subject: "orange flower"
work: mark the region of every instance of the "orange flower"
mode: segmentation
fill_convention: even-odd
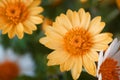
[[[0,0],[0,30],[2,30],[2,34],[4,34],[8,33],[8,37],[11,39],[12,38],[16,35],[17,35],[19,39],[22,39],[24,35],[24,32],[30,34],[32,34],[32,31],[36,30],[37,28],[35,24],[39,24],[42,23],[42,19],[39,14],[40,13],[44,10],[43,9],[42,7],[38,7],[38,6],[41,2],[41,0]]]
[[[111,44],[110,46],[105,53],[103,57],[103,53],[105,52],[101,51],[100,54],[98,64],[98,71],[97,72],[99,80],[120,80],[120,58],[119,60],[120,56],[120,49],[119,51],[120,45],[120,40],[119,42],[117,38],[115,39],[114,40]]]
[[[95,76],[96,74],[96,68],[95,61],[98,61],[98,55],[97,51],[104,50],[108,47],[108,45],[112,40],[112,34],[110,33],[103,33],[99,34],[103,29],[105,25],[105,23],[103,22],[101,22],[101,17],[95,17],[92,21],[89,13],[84,11],[85,10],[81,8],[78,12],[74,11],[68,10],[66,14],[62,14],[56,18],[55,23],[54,21],[52,27],[50,26],[46,27],[45,31],[46,37],[44,37],[40,39],[40,43],[44,44],[47,47],[54,50],[54,51],[47,56],[47,57],[49,60],[47,65],[49,66],[56,65],[60,65],[60,70],[63,71],[67,71],[71,70],[72,76],[74,80],[78,79],[80,75],[82,70],[82,65],[88,73]]]

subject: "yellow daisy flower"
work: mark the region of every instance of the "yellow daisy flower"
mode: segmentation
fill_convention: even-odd
[[[111,44],[110,46],[105,53],[102,51],[100,53],[98,64],[98,68],[97,75],[98,73],[97,77],[98,75],[98,80],[120,80],[120,49],[119,51],[120,47],[120,40],[119,42],[117,38],[115,39],[114,40]],[[104,53],[104,57],[103,55]]]
[[[98,61],[98,55],[97,51],[104,50],[108,47],[108,45],[112,40],[112,34],[110,33],[103,33],[99,34],[102,30],[104,28],[105,24],[104,22],[101,22],[101,17],[99,16],[91,20],[89,12],[85,12],[84,9],[81,8],[78,12],[74,11],[68,10],[66,14],[62,14],[56,18],[55,22],[53,22],[53,26],[48,26],[45,31],[46,37],[44,37],[40,39],[40,43],[44,44],[47,47],[54,50],[54,51],[47,56],[47,57],[49,60],[47,65],[49,66],[56,65],[60,65],[60,70],[63,71],[67,71],[71,70],[72,76],[74,80],[78,79],[82,70],[82,66],[85,68],[88,73],[95,76],[96,74],[96,68],[95,61]]]
[[[116,3],[119,9],[120,9],[120,0],[116,0]]]
[[[37,28],[35,24],[40,24],[42,21],[42,19],[40,15],[38,14],[40,13],[44,10],[43,9],[42,7],[38,7],[38,6],[41,2],[41,0],[0,0],[0,30],[2,30],[2,34],[4,34],[8,33],[8,37],[11,39],[12,38],[16,35],[17,35],[19,39],[22,39],[24,35],[24,32],[28,34],[32,34],[32,31],[36,30]]]

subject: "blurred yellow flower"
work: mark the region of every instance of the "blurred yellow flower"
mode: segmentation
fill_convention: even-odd
[[[45,18],[42,25],[42,30],[44,31],[46,27],[51,26],[52,26],[52,22],[53,23],[51,19],[47,18]]]
[[[19,39],[22,39],[24,35],[24,32],[28,34],[32,34],[32,31],[36,30],[37,28],[35,24],[39,24],[42,23],[42,19],[39,14],[40,13],[44,10],[43,9],[42,7],[38,7],[38,6],[41,2],[41,0],[0,0],[0,30],[2,30],[2,34],[4,34],[8,33],[8,37],[11,39],[12,38],[16,35],[17,35]]]
[[[98,61],[98,55],[97,51],[104,50],[108,47],[108,45],[112,40],[112,34],[110,33],[103,33],[99,34],[103,29],[105,25],[105,23],[103,22],[101,22],[101,18],[100,16],[96,17],[91,21],[91,17],[89,13],[90,12],[85,12],[84,9],[81,8],[78,12],[74,11],[68,10],[66,14],[62,14],[56,18],[55,22],[53,22],[53,26],[52,27],[50,26],[46,27],[45,31],[46,37],[44,37],[40,39],[40,43],[44,44],[47,47],[54,50],[54,51],[47,56],[47,57],[49,60],[47,65],[49,66],[54,65],[60,65],[60,70],[63,71],[67,71],[71,70],[72,76],[74,80],[78,79],[82,70],[82,66],[85,68],[88,73],[95,76],[96,74],[96,68],[95,61]]]
[[[116,0],[117,5],[120,10],[120,0]]]
[[[81,3],[84,3],[88,1],[89,0],[80,0]]]
[[[120,49],[119,51],[120,47],[120,40],[119,42],[117,38],[115,39],[114,40],[111,44],[110,46],[105,53],[102,51],[100,53],[98,64],[98,71],[97,72],[98,76],[98,80],[120,80],[120,73],[119,75],[120,71],[120,58],[119,60],[120,56]]]

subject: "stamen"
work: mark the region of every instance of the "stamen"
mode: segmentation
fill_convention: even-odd
[[[24,3],[20,2],[14,4],[12,3],[8,3],[10,4],[6,6],[6,10],[5,15],[9,18],[7,19],[11,21],[15,24],[16,24],[25,20],[26,20],[27,16],[28,18],[28,13],[29,13],[27,8]],[[17,4],[19,5],[16,5]]]
[[[118,66],[118,62],[115,60],[111,58],[107,58],[102,64],[100,67],[99,73],[103,74],[102,75],[102,80],[119,80],[120,72],[120,66]]]
[[[0,80],[12,80],[16,78],[19,74],[19,68],[17,64],[9,61],[7,61],[5,62],[0,64]]]
[[[75,55],[85,55],[90,49],[93,45],[92,38],[91,34],[84,29],[82,28],[76,27],[78,28],[74,28],[70,30],[70,31],[65,34],[64,39],[64,46],[65,48],[70,54]]]

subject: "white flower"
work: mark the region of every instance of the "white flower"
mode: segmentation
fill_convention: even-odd
[[[35,74],[34,70],[35,72],[35,65],[31,56],[29,53],[27,53],[21,56],[14,53],[11,49],[6,50],[5,51],[1,45],[0,48],[0,80],[2,79],[3,80],[12,80],[17,77],[21,75],[32,76],[36,75]]]
[[[111,44],[109,48],[108,48],[106,52],[105,50],[105,54],[103,51],[100,52],[98,64],[98,71],[97,72],[98,80],[120,80],[120,49],[119,51],[120,47],[120,40],[119,42],[117,38],[115,39],[114,40]]]

